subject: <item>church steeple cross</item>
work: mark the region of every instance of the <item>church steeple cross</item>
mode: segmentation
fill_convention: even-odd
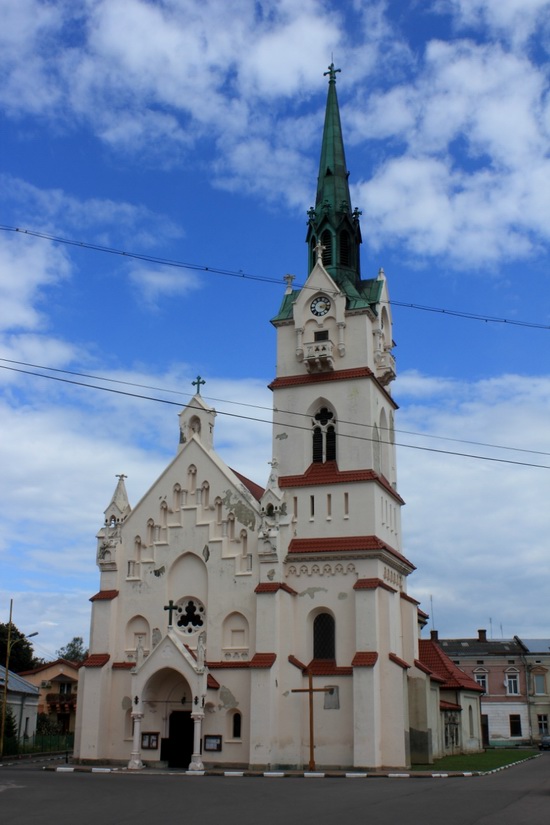
[[[329,83],[334,83],[336,80],[336,73],[342,72],[341,71],[341,69],[336,69],[333,62],[332,62],[328,68],[328,71],[324,73],[324,77],[325,76],[329,75]]]
[[[200,391],[201,385],[205,385],[205,380],[199,375],[198,375],[196,380],[192,382],[192,386],[196,386],[197,388],[197,394],[200,395]]]

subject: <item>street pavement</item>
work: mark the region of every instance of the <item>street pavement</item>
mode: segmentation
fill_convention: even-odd
[[[410,825],[550,825],[550,754],[543,753],[539,758],[485,776],[423,778],[409,777],[302,777],[191,776],[184,773],[74,772],[45,770],[38,764],[0,766],[0,822],[4,825],[124,825],[164,825],[168,823],[206,825],[328,825],[351,822],[380,825],[406,821]]]

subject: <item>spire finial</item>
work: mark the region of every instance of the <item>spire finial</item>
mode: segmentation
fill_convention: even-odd
[[[328,66],[328,71],[324,73],[324,76],[329,75],[329,83],[335,83],[336,81],[336,73],[341,72],[341,69],[336,69],[333,62]]]
[[[192,386],[196,386],[197,387],[196,394],[198,395],[202,394],[200,393],[201,385],[205,385],[206,381],[199,375],[198,375],[196,380],[192,382]]]

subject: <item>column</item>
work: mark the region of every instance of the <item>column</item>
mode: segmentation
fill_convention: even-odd
[[[194,733],[193,752],[191,762],[189,766],[189,771],[204,771],[204,766],[201,757],[200,751],[202,728],[202,721],[204,717],[204,712],[200,711],[199,712],[191,713],[191,717],[194,723]]]
[[[132,712],[133,726],[133,745],[131,754],[131,758],[128,764],[128,770],[138,770],[144,767],[143,763],[141,760],[141,729],[143,713],[139,712]]]

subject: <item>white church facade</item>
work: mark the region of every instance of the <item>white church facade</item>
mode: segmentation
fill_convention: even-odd
[[[426,617],[408,591],[408,578],[415,568],[403,551],[394,436],[395,403],[389,390],[395,374],[391,313],[385,274],[361,280],[359,212],[351,209],[334,71],[331,65],[316,204],[308,213],[308,278],[302,289],[293,289],[291,276],[274,324],[277,332],[277,371],[272,383],[274,414],[271,471],[265,491],[227,466],[214,450],[215,411],[202,399],[200,377],[196,395],[181,412],[178,454],[135,507],[130,507],[121,475],[98,536],[99,591],[92,598],[90,653],[80,675],[75,757],[79,761],[127,764],[131,768],[160,764],[197,770],[216,765],[258,769],[403,767],[439,756],[441,736],[440,679],[419,658],[419,635]],[[478,728],[470,742],[482,742]]]

